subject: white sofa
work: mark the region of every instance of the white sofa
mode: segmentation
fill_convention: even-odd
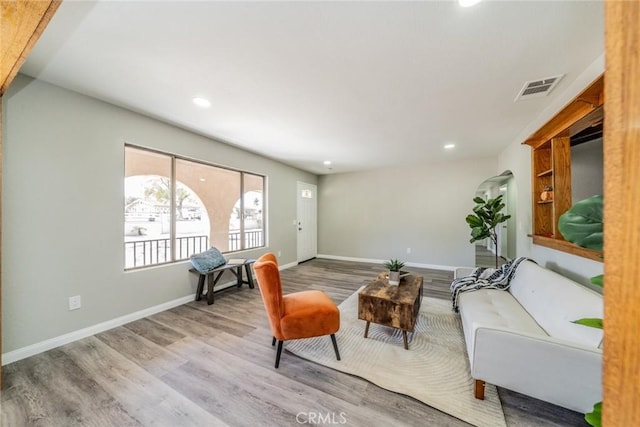
[[[594,404],[602,399],[601,381],[602,369],[602,330],[575,324],[570,321],[582,318],[603,318],[603,299],[601,295],[565,277],[529,261],[524,261],[519,265],[508,291],[483,289],[461,293],[459,299],[459,306],[472,377],[476,380],[476,398],[484,398],[484,381],[583,413],[591,411]],[[461,268],[456,271],[456,278],[469,275],[473,269]]]

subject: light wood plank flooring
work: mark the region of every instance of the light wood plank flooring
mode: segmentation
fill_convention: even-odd
[[[4,367],[1,398],[1,426],[295,426],[307,421],[307,413],[332,414],[335,423],[345,420],[349,426],[467,426],[467,424],[411,398],[384,390],[364,380],[301,359],[284,351],[278,371],[273,367],[275,351],[271,344],[271,334],[258,289],[251,290],[246,287],[219,292],[214,305],[208,306],[205,301],[193,302],[14,363]],[[372,264],[316,259],[281,272],[285,294],[310,288],[323,290],[339,303],[378,274],[382,266]],[[586,426],[580,414],[501,389],[500,394],[509,426]],[[411,268],[428,280],[424,295],[449,299],[448,287],[452,277],[450,272]]]
[[[495,254],[490,251],[484,246],[476,245],[475,247],[476,257],[475,255],[476,263],[475,267],[495,268]],[[498,256],[498,265],[500,266],[507,262],[502,256]]]

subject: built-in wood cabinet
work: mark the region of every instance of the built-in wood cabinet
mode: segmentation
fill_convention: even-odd
[[[561,239],[563,238],[557,229],[558,217],[570,208],[571,204],[570,145],[570,138],[566,136],[558,136],[542,144],[533,150],[532,154],[533,158],[533,186],[532,193],[534,214],[533,235]]]
[[[603,93],[605,76],[601,76],[524,143],[532,147],[532,186],[531,190],[533,219],[532,236],[534,244],[540,245],[601,261],[602,252],[585,249],[566,241],[558,230],[558,218],[572,206],[571,161],[571,137],[591,126],[602,121],[604,100]]]

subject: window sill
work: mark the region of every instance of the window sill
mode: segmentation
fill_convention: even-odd
[[[533,243],[537,245],[543,246],[560,251],[594,260],[599,262],[603,262],[603,251],[600,251],[583,248],[564,240],[554,239],[556,238],[534,235],[528,235],[533,238]]]

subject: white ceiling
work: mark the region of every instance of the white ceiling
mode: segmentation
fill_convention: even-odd
[[[162,120],[318,174],[370,169],[400,164],[497,155],[559,94],[604,51],[604,6],[602,1],[487,1],[466,10],[452,0],[437,2],[192,2],[78,2],[64,1],[21,70],[26,74]],[[548,97],[512,102],[525,81],[566,74],[556,89]],[[190,100],[195,96],[207,97],[213,104],[208,110],[197,107]],[[443,150],[444,143],[456,143],[454,151]],[[321,164],[324,159],[333,161],[332,171]]]

